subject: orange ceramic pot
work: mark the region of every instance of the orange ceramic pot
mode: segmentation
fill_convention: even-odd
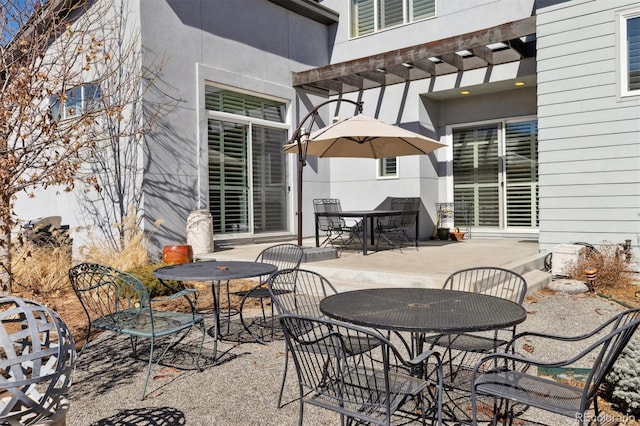
[[[193,261],[193,251],[191,245],[175,245],[171,246],[164,246],[163,251],[163,263],[171,265],[177,264],[188,263]]]

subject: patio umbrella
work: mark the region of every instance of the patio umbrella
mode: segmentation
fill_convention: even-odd
[[[445,145],[427,137],[364,115],[360,114],[339,121],[311,133],[307,139],[301,142],[306,154],[321,157],[383,158],[390,157],[427,154]],[[298,153],[297,141],[284,146],[283,153]]]
[[[283,147],[283,153],[298,153],[298,244],[302,245],[302,170],[306,162],[306,156],[311,155],[319,157],[384,158],[390,157],[427,154],[445,145],[425,136],[407,130],[366,116],[360,113],[351,117],[344,119],[313,132],[304,141],[301,128],[309,117],[315,118],[318,108],[321,104],[312,111],[300,124],[290,142]],[[361,103],[357,107],[361,112]]]

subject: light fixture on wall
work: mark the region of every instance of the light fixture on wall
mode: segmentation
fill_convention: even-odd
[[[459,93],[462,95],[469,95],[471,92],[468,90],[463,90]]]
[[[516,81],[514,84],[515,86],[520,87],[525,85],[525,82],[523,81]]]

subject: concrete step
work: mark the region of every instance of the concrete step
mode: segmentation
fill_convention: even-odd
[[[399,272],[391,272],[371,271],[325,267],[308,263],[300,266],[304,268],[317,272],[324,276],[340,291],[354,290],[364,288],[397,286],[402,287],[416,287],[441,288],[448,274],[411,274]],[[543,271],[544,254],[537,254],[503,266],[504,268],[512,270],[522,275],[527,281],[527,293],[532,294],[551,283],[551,274]]]

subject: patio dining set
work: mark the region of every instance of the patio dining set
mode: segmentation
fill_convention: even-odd
[[[417,249],[419,234],[419,219],[420,199],[416,197],[410,198],[391,197],[388,209],[357,210],[349,211],[343,210],[339,198],[313,199],[315,222],[315,241],[316,247],[329,245],[339,249],[347,249],[354,243],[359,250],[361,246],[363,255],[367,255],[369,247],[389,247],[401,249],[405,243],[412,243]],[[320,243],[320,232],[325,234],[324,240]],[[408,234],[413,229],[413,235]]]
[[[130,336],[134,351],[139,338],[149,338],[151,347],[142,395],[144,400],[151,370],[174,345],[168,344],[155,360],[153,350],[156,339],[173,336],[179,343],[193,327],[200,331],[196,361],[197,369],[206,333],[203,314],[197,308],[197,291],[185,284],[194,281],[210,281],[213,298],[214,325],[208,334],[214,339],[213,368],[225,368],[218,364],[217,341],[226,338],[225,327],[237,315],[246,334],[257,343],[283,346],[286,355],[277,405],[282,407],[288,373],[297,378],[299,422],[302,426],[307,404],[339,413],[342,420],[387,425],[399,419],[404,423],[465,424],[513,419],[532,407],[580,420],[592,409],[598,417],[597,389],[640,323],[640,309],[630,309],[615,316],[589,333],[578,336],[558,336],[530,332],[518,333],[517,326],[526,320],[527,313],[522,305],[527,289],[526,279],[514,272],[500,267],[477,267],[460,270],[450,275],[441,288],[378,288],[339,292],[322,274],[299,267],[304,253],[296,244],[277,244],[262,251],[255,261],[202,261],[164,267],[153,272],[163,284],[176,287],[171,299],[184,298],[189,309],[169,311],[156,308],[137,279],[126,273],[97,264],[81,264],[70,270],[72,284],[88,315],[89,325],[85,346],[90,340],[92,327]],[[578,360],[589,361],[589,372],[583,383],[566,383],[538,375],[537,368],[549,364],[550,360],[541,361],[522,349],[531,335],[560,342],[585,342],[580,351],[569,359],[551,361],[555,367],[571,365]],[[230,280],[255,277],[256,285],[247,290],[232,291]],[[252,299],[260,302],[260,312],[247,315],[247,301]],[[221,305],[223,291],[228,302],[234,294],[242,299],[236,307]]]

